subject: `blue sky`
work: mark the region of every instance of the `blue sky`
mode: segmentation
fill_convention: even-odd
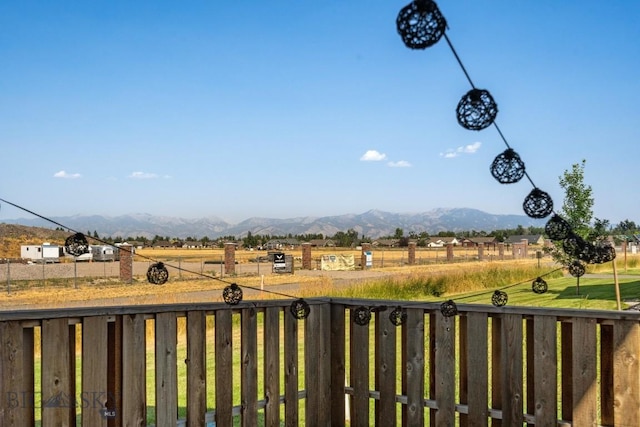
[[[2,167],[0,197],[46,216],[143,213],[193,218],[215,216],[234,223],[253,216],[282,218],[360,213],[374,208],[394,212],[421,212],[441,207],[471,207],[498,214],[522,214],[522,202],[532,187],[528,181],[502,186],[489,173],[490,162],[506,148],[494,127],[477,132],[465,130],[456,122],[455,107],[470,86],[444,39],[428,50],[407,50],[396,31],[395,18],[408,1],[182,1],[94,1],[90,2],[0,1],[0,132]],[[497,122],[510,145],[520,154],[534,183],[552,196],[558,210],[564,196],[557,179],[574,164],[586,159],[585,182],[593,187],[595,216],[615,223],[626,218],[639,222],[639,138],[640,1],[451,1],[437,2],[449,25],[447,33],[477,87],[489,90],[499,106]],[[29,216],[3,203],[0,219]]]

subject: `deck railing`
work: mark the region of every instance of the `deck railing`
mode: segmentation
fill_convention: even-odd
[[[460,305],[456,316],[444,317],[438,304],[423,304],[393,301],[331,299],[310,299],[311,311],[307,320],[297,320],[289,313],[289,301],[243,302],[233,307],[215,303],[0,312],[0,426],[176,426],[225,426],[238,425],[378,426],[476,426],[569,425],[640,426],[640,313]],[[399,307],[407,314],[400,326],[393,325],[388,315]],[[371,322],[362,325],[354,323],[354,314],[363,312],[372,312]]]

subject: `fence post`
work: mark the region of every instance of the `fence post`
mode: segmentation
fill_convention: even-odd
[[[448,262],[452,262],[454,257],[454,253],[453,248],[454,247],[453,243],[447,243],[446,248],[446,254],[447,260]]]
[[[120,280],[126,283],[132,283],[133,275],[133,247],[126,243],[120,246]]]
[[[522,249],[523,258],[528,258],[528,247],[529,243],[527,239],[521,239]]]
[[[311,244],[309,243],[302,243],[302,269],[307,270],[311,270],[311,262],[312,258],[311,253]]]
[[[231,275],[235,274],[235,247],[236,247],[235,243],[227,242],[225,245],[224,260],[225,272],[227,275]]]
[[[408,245],[408,265],[415,265],[416,263],[416,246],[417,246],[416,242],[409,242]]]

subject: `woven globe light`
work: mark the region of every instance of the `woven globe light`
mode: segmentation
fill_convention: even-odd
[[[223,300],[229,305],[236,305],[243,300],[243,291],[236,283],[232,283],[232,284],[228,286],[223,289]]]
[[[616,255],[615,248],[609,244],[604,242],[600,242],[591,245],[588,259],[578,258],[590,264],[600,264],[612,261],[615,259]]]
[[[458,123],[466,129],[478,131],[484,129],[493,124],[497,115],[498,109],[497,105],[489,91],[482,89],[473,88],[460,99],[456,109]]]
[[[397,17],[396,22],[397,30],[407,48],[414,49],[425,49],[437,43],[444,34],[447,24],[436,3],[430,0],[416,0],[402,8]]]
[[[616,257],[616,252],[614,247],[610,245],[606,244],[607,245],[597,246],[596,249],[596,256],[593,262],[600,264],[613,261]]]
[[[509,148],[494,159],[490,168],[493,177],[502,184],[509,184],[518,182],[525,175],[525,166],[519,155],[513,150],[513,149]]]
[[[572,232],[562,241],[562,247],[565,253],[571,257],[579,259],[586,262],[589,262],[589,253],[591,252],[589,247],[589,243],[587,242],[581,237]]]
[[[299,320],[305,319],[309,316],[310,312],[310,307],[308,303],[303,299],[299,299],[292,302],[290,306],[290,311],[294,317]]]
[[[526,197],[523,203],[523,210],[528,217],[539,219],[544,218],[551,214],[553,210],[553,202],[549,194],[535,187]]]
[[[508,301],[508,296],[506,292],[500,290],[496,290],[493,294],[491,298],[491,301],[493,305],[497,307],[501,307],[506,305]]]
[[[406,320],[407,318],[407,314],[406,309],[403,308],[399,306],[393,309],[389,315],[389,319],[393,325],[397,326],[401,326]]]
[[[169,274],[167,269],[162,262],[158,262],[151,265],[148,269],[147,274],[147,278],[148,282],[152,284],[159,285],[165,284],[168,280]]]
[[[548,285],[546,281],[540,277],[537,277],[532,283],[532,291],[537,294],[542,294],[546,293],[548,289]]]
[[[367,325],[371,318],[371,311],[368,307],[360,306],[353,311],[353,319],[355,323],[361,326]]]
[[[569,236],[572,232],[572,228],[568,222],[558,215],[554,214],[545,225],[545,232],[550,239],[554,241],[559,241],[563,240]]]
[[[441,313],[444,317],[452,317],[458,314],[458,309],[456,304],[453,300],[449,300],[444,302],[440,305],[440,309]]]
[[[76,257],[89,252],[89,245],[87,240],[83,233],[76,233],[66,238],[65,243],[65,251],[69,254]]]
[[[568,270],[570,274],[574,277],[578,278],[584,275],[586,270],[584,265],[581,261],[575,260],[568,265]]]

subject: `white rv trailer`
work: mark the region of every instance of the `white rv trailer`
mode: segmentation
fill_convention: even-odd
[[[77,262],[87,261],[88,262],[93,260],[93,253],[90,251],[82,254],[78,256],[75,256],[71,254],[65,252],[65,256]]]
[[[41,263],[58,263],[63,252],[63,248],[57,245],[53,245],[47,242],[40,245],[21,245],[21,258]]]
[[[119,259],[118,255],[119,249],[115,247],[108,245],[90,245],[90,250],[93,256],[93,261],[114,261]]]

